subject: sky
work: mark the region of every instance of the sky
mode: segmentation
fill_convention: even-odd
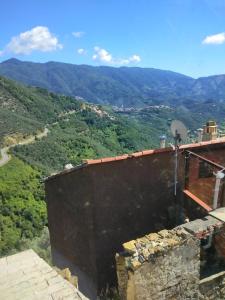
[[[225,74],[225,0],[63,0],[1,0],[0,9],[1,13],[0,24],[0,62],[13,57],[21,60],[38,62],[57,61],[76,64],[105,65],[117,67],[124,66],[131,66],[156,68],[178,72],[196,78],[202,76],[206,76],[218,74]]]

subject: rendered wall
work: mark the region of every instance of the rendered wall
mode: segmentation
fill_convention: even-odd
[[[55,180],[47,181],[45,185],[47,201],[48,215],[48,224],[50,233],[50,237],[53,262],[55,265],[61,268],[69,267],[72,272],[79,276],[79,288],[88,296],[93,299],[96,294],[97,276],[95,251],[94,230],[92,213],[93,197],[91,180],[88,173],[85,169],[80,169],[79,172],[75,172],[56,177]]]
[[[95,231],[97,266],[99,277],[99,286],[104,286],[107,279],[110,286],[116,282],[116,276],[114,259],[115,253],[121,250],[121,246],[123,242],[137,237],[149,232],[159,230],[165,228],[171,228],[175,226],[175,204],[174,200],[171,174],[173,163],[173,156],[169,152],[160,154],[132,159],[128,159],[120,162],[103,164],[90,167],[90,172],[93,179],[93,191],[95,206],[94,205]]]
[[[53,256],[56,257],[55,253],[64,256],[85,272],[90,275],[99,289],[108,285],[116,285],[115,253],[121,250],[121,244],[125,241],[132,239],[152,231],[157,231],[166,227],[172,228],[175,224],[175,214],[173,190],[173,154],[168,152],[148,156],[128,159],[110,163],[92,165],[51,178],[46,183],[46,191],[48,207],[49,226]]]

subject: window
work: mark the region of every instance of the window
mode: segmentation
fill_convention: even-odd
[[[212,166],[207,163],[203,161],[199,163],[199,178],[208,178],[213,176],[213,170]]]

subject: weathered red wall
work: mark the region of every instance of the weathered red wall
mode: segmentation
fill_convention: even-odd
[[[64,257],[76,266],[80,267],[81,272],[83,272],[92,279],[94,285],[97,285],[97,276],[95,251],[94,230],[92,214],[90,207],[86,207],[85,203],[89,202],[93,204],[92,184],[88,172],[84,169],[80,169],[79,171],[59,176],[45,183],[47,201],[48,215],[48,224],[50,232],[50,237],[53,259],[56,265],[63,268],[68,266],[61,257]],[[91,281],[89,285],[93,285]]]
[[[64,255],[90,275],[100,288],[108,284],[115,284],[116,278],[114,259],[115,253],[120,250],[122,243],[152,231],[157,231],[163,228],[175,226],[174,216],[173,175],[173,154],[168,152],[146,156],[128,159],[110,163],[104,163],[88,166],[51,179],[46,182],[46,189],[50,234],[52,247]]]
[[[162,153],[146,157],[135,158],[112,163],[100,164],[90,167],[90,172],[94,181],[94,188],[93,192],[95,199],[94,214],[96,248],[97,258],[97,267],[99,271],[99,286],[104,286],[104,283],[115,284],[116,276],[114,260],[115,253],[121,251],[122,243],[138,237],[150,232],[175,226],[175,218],[169,218],[169,211],[174,210],[173,181],[173,155],[170,153]]]

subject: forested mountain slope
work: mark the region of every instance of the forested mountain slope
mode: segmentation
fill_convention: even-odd
[[[26,87],[4,77],[0,77],[0,122],[3,124],[0,128],[0,141],[2,146],[6,144],[11,136],[18,142],[27,135],[36,135],[38,131],[42,131],[47,126],[49,130],[48,136],[39,141],[38,139],[33,145],[19,146],[14,149],[14,153],[33,164],[38,163],[39,168],[47,172],[61,170],[65,164],[71,162],[75,164],[80,162],[84,158],[113,155],[150,147],[154,147],[157,138],[160,133],[156,129],[141,123],[132,118],[128,118],[119,114],[114,113],[110,108],[78,101],[74,98],[67,96],[57,95],[40,88]]]
[[[62,96],[51,93],[41,88],[26,87],[11,80],[9,80],[3,77],[0,77],[0,144],[1,146],[6,136],[18,134],[20,136],[32,134],[42,129],[48,123],[52,123],[56,121],[58,117],[63,111],[67,111],[75,109],[81,105],[81,103],[70,97]]]
[[[78,164],[85,158],[115,155],[159,146],[159,136],[163,134],[170,135],[169,128],[172,119],[181,119],[191,131],[195,130],[207,120],[212,118],[220,122],[224,120],[225,110],[225,105],[222,101],[215,104],[212,100],[204,101],[187,101],[183,104],[174,106],[156,105],[130,110],[113,111],[110,107],[82,102],[72,97],[54,94],[42,88],[27,87],[0,76],[0,123],[0,145],[6,144],[10,137],[18,140],[29,135],[35,135],[47,126],[49,130],[48,136],[39,141],[36,141],[33,145],[19,146],[13,150],[16,155],[32,164],[36,164],[47,172],[57,171],[62,169],[66,163]]]
[[[73,96],[79,96],[91,102],[108,104],[120,106],[141,106],[158,101],[169,102],[180,99],[180,96],[185,96],[187,90],[194,81],[192,78],[174,72],[155,69],[122,67],[118,68],[108,67],[96,67],[85,65],[75,65],[55,62],[41,63],[24,62],[14,59],[0,63],[0,74],[10,78],[27,84],[46,88],[57,93]]]
[[[217,101],[225,101],[225,75],[219,75],[200,78],[196,79],[174,72],[150,68],[126,67],[115,68],[103,66],[97,67],[85,65],[77,65],[55,62],[39,63],[25,62],[15,59],[11,59],[4,62],[0,63],[0,74],[7,77],[29,85],[42,87],[54,92],[71,96],[79,96],[90,102],[120,106],[131,107],[143,107],[147,105],[163,104],[180,105],[190,101],[205,101],[210,100]]]

